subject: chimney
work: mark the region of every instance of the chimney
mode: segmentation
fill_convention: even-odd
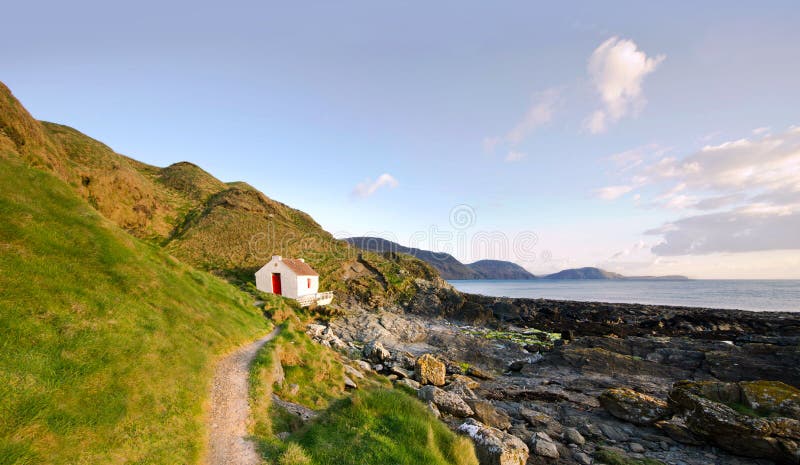
[[[278,261],[282,260],[282,257],[279,255],[273,255],[272,258],[272,260],[278,260]]]
[[[304,259],[302,258],[297,259],[301,262],[305,263]]]

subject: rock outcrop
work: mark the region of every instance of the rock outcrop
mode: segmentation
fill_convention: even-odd
[[[645,394],[640,393],[628,388],[616,388],[605,391],[599,398],[600,404],[610,413],[616,417],[631,423],[643,426],[651,425],[657,421],[661,420],[667,417],[669,413],[667,402]]]
[[[415,374],[419,382],[424,385],[428,384],[436,386],[443,386],[446,381],[446,365],[440,360],[430,354],[424,354],[416,360],[415,369]]]
[[[800,418],[779,415],[796,413],[800,391],[783,383],[763,381],[751,383],[697,382],[687,381],[676,383],[668,398],[670,406],[692,436],[700,438],[738,455],[757,458],[767,458],[781,464],[792,465],[800,464]]]
[[[681,310],[659,307],[585,304],[588,314],[554,301],[525,301],[528,309],[536,308],[544,326],[526,327],[515,324],[516,302],[493,298],[493,315],[481,326],[449,319],[446,310],[431,319],[421,310],[411,313],[388,307],[375,312],[358,307],[327,324],[349,348],[345,353],[362,359],[350,364],[364,373],[372,369],[394,381],[396,386],[413,392],[425,402],[430,410],[455,430],[462,426],[495,438],[475,441],[482,463],[514,463],[515,452],[524,450],[532,464],[648,463],[652,460],[664,463],[745,465],[757,458],[800,465],[794,458],[797,397],[791,387],[800,377],[800,338],[793,336],[795,317],[786,314],[762,315]],[[683,379],[725,381],[724,385],[698,397],[704,400],[676,410],[673,400],[664,404],[674,383]],[[550,327],[563,336],[552,344],[533,344],[530,336]],[[354,350],[376,341],[389,352],[388,356],[367,358],[373,351]],[[502,433],[512,436],[528,447],[487,447],[504,442]],[[778,379],[788,384],[762,383],[756,379]],[[724,436],[745,439],[725,441],[717,430],[726,431]],[[470,312],[478,316],[481,310],[475,306]],[[713,421],[734,422],[720,426]],[[313,328],[322,336],[325,328]]]
[[[473,419],[469,419],[458,427],[458,431],[468,435],[475,445],[476,454],[481,465],[525,465],[529,455],[529,448],[521,439],[497,429],[487,426]]]
[[[431,402],[437,406],[439,410],[457,417],[468,417],[474,415],[474,411],[470,407],[462,398],[455,394],[443,390],[434,386],[428,385],[419,389],[418,393],[418,397],[425,402]]]
[[[390,352],[386,349],[380,341],[375,340],[370,342],[365,345],[363,351],[366,358],[371,361],[375,363],[381,363],[389,360],[391,356]]]

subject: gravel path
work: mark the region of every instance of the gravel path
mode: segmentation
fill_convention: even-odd
[[[262,463],[253,443],[247,439],[248,433],[247,428],[249,416],[248,390],[249,367],[258,350],[278,333],[278,327],[269,334],[246,346],[240,348],[223,359],[216,366],[213,382],[209,423],[210,431],[207,465],[258,465]]]

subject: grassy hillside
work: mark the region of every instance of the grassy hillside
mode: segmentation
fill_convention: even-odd
[[[357,381],[359,389],[353,392],[345,391],[342,364],[349,362],[333,350],[312,342],[301,329],[305,325],[288,309],[288,317],[281,326],[281,333],[260,351],[251,370],[251,404],[253,408],[253,434],[267,463],[286,465],[345,465],[386,464],[477,465],[474,449],[469,439],[452,432],[430,412],[423,403],[401,390],[393,390],[385,377],[370,372]],[[271,403],[273,389],[283,399],[317,410],[325,409],[318,419],[303,427],[296,416]],[[281,384],[275,383],[276,363],[281,364],[285,378]],[[292,432],[287,443],[274,437],[277,432]],[[296,394],[287,388],[293,384],[300,386]]]
[[[420,464],[437,465],[478,465],[473,447],[468,438],[456,435],[434,416],[420,401],[401,391],[389,389],[362,390],[335,404],[307,428],[296,433],[289,439],[300,447],[288,449],[282,458],[290,451],[289,460],[284,461],[290,464],[346,465],[379,464],[414,465]]]
[[[438,275],[429,265],[411,258],[365,253],[359,259],[359,252],[334,238],[305,213],[277,202],[243,182],[224,183],[191,163],[181,162],[162,168],[148,165],[116,153],[111,148],[67,126],[36,121],[0,82],[0,153],[3,149],[29,164],[47,170],[65,182],[100,213],[134,236],[165,247],[172,254],[188,264],[224,277],[236,283],[254,282],[253,273],[274,255],[302,257],[320,272],[322,289],[336,291],[340,298],[351,297],[372,305],[409,301],[416,291],[415,279],[436,280]]]
[[[67,184],[48,173],[27,166],[28,161],[5,134],[0,140],[0,296],[0,464],[109,464],[120,463],[157,464],[196,463],[203,447],[203,405],[214,355],[267,331],[268,323],[245,294],[217,278],[179,263],[155,246],[130,236],[89,206]]]

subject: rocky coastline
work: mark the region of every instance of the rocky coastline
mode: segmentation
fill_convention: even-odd
[[[430,286],[409,306],[368,309],[351,302],[340,307],[341,316],[309,326],[308,333],[317,341],[337,349],[353,360],[352,369],[380,371],[419,397],[454,430],[471,436],[482,464],[614,464],[647,465],[670,464],[800,464],[800,320],[800,314],[703,309],[627,304],[590,303],[532,299],[507,299],[457,293],[449,287]]]

